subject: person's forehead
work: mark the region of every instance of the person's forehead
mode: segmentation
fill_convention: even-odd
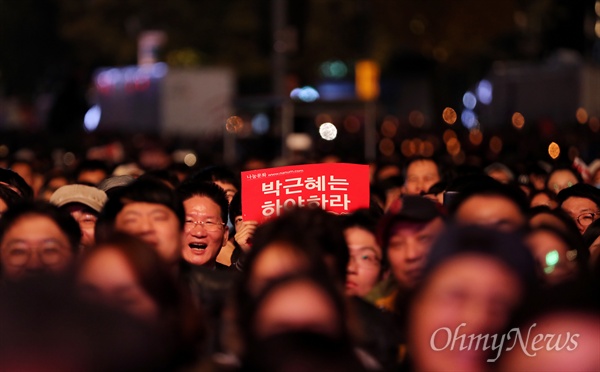
[[[437,165],[434,161],[427,159],[422,159],[424,160],[419,160],[415,161],[410,164],[409,165],[407,169],[407,173],[418,172],[423,172],[430,171],[437,172]]]
[[[577,181],[576,177],[571,171],[567,170],[559,170],[555,172],[549,177],[549,182],[557,182],[561,181],[572,180]]]
[[[207,196],[200,196],[196,195],[189,198],[184,201],[184,205],[187,213],[189,209],[196,209],[200,208],[203,209],[210,210],[219,214],[221,213],[221,209],[220,205],[215,202],[214,200]]]
[[[119,214],[130,213],[144,214],[148,213],[157,212],[167,212],[174,213],[170,208],[162,204],[158,203],[144,202],[133,201],[125,204]]]
[[[571,196],[563,202],[562,206],[569,209],[569,207],[577,209],[591,209],[593,210],[598,209],[598,205],[594,201],[589,199],[585,197],[575,196]]]

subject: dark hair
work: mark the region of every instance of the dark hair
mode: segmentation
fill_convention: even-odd
[[[239,176],[235,176],[237,175],[227,167],[221,166],[215,165],[217,166],[210,166],[202,169],[188,176],[187,180],[191,181],[220,182],[229,183],[236,187],[237,190],[240,190],[240,183]]]
[[[155,178],[162,181],[166,183],[173,188],[175,188],[180,184],[179,180],[177,176],[173,171],[167,170],[152,170],[146,172],[137,179]]]
[[[229,204],[224,191],[221,187],[211,182],[207,182],[195,180],[189,180],[184,182],[175,190],[183,202],[195,196],[202,196],[207,197],[210,199],[220,207],[220,215],[223,222],[227,222]]]
[[[15,188],[17,192],[26,200],[32,200],[34,195],[33,190],[25,181],[20,175],[10,169],[0,168],[0,184],[5,184],[11,188]]]
[[[588,226],[585,232],[582,236],[583,242],[584,247],[589,251],[589,249],[592,244],[600,235],[600,219],[598,219]]]
[[[15,223],[23,217],[33,215],[37,215],[46,217],[52,220],[67,237],[71,246],[71,250],[77,255],[79,251],[79,245],[81,237],[81,231],[79,225],[68,212],[64,211],[50,203],[43,201],[23,201],[16,204],[7,210],[0,219],[0,242],[3,240],[6,233]]]
[[[323,262],[324,257],[332,257],[336,261],[332,276],[341,283],[345,283],[349,254],[348,249],[338,215],[334,215],[319,208],[304,207],[290,210],[278,217],[261,224],[257,229],[254,236],[252,249],[248,255],[246,266],[244,274],[248,275],[258,255],[269,245],[273,243],[286,243],[304,254],[312,262]]]
[[[357,227],[370,232],[376,239],[378,231],[378,223],[381,217],[374,215],[370,209],[365,209],[363,208],[346,215],[341,215],[340,218],[341,224],[343,231],[349,228]],[[382,272],[387,270],[389,264],[387,260],[387,255],[383,254],[383,248],[381,248],[382,252],[381,265]]]
[[[402,175],[406,182],[408,168],[414,163],[420,161],[425,161],[432,162],[436,167],[438,174],[439,177],[442,178],[442,170],[440,166],[437,161],[431,158],[421,156],[417,156],[417,157],[412,158],[406,162],[406,164],[403,169]]]
[[[107,239],[90,250],[83,259],[80,265],[79,270],[99,252],[105,250],[115,250],[123,255],[136,278],[145,291],[156,303],[160,312],[160,323],[168,339],[173,350],[179,353],[184,349],[186,358],[191,358],[196,353],[201,329],[200,324],[200,317],[197,313],[189,295],[176,280],[167,264],[162,259],[155,249],[149,244],[136,237],[120,232],[116,232]]]
[[[552,216],[558,219],[562,224],[566,233],[571,234],[581,235],[575,222],[566,212],[559,208],[551,209],[546,206],[537,206],[530,209],[528,213],[528,222],[538,215],[543,214],[547,214]]]
[[[242,215],[242,208],[241,203],[242,197],[242,193],[243,192],[239,191],[233,197],[230,203],[229,204],[229,218],[232,223],[235,223],[235,218]]]
[[[529,235],[539,231],[547,232],[553,235],[562,241],[567,246],[569,251],[576,250],[576,255],[575,260],[578,270],[577,275],[582,276],[588,270],[587,265],[589,258],[589,250],[584,246],[582,237],[577,229],[573,230],[569,229],[570,230],[561,229],[555,226],[547,224],[542,224],[531,229],[528,234]]]
[[[560,191],[556,197],[557,202],[561,205],[570,197],[576,197],[588,199],[596,204],[597,208],[600,208],[600,190],[591,185],[582,183],[579,183],[564,189]]]
[[[115,191],[107,201],[102,210],[96,223],[95,236],[98,242],[108,238],[114,230],[114,224],[117,216],[126,204],[133,202],[140,202],[163,205],[173,211],[179,221],[180,229],[183,229],[185,218],[185,214],[183,205],[179,197],[174,190],[161,181],[150,177],[142,179],[139,179]]]
[[[524,243],[521,234],[503,232],[478,226],[450,226],[441,234],[431,248],[426,265],[423,270],[423,279],[418,286],[424,286],[431,274],[443,264],[456,257],[466,255],[483,255],[499,261],[516,274],[526,294],[536,283],[535,261],[529,249]]]
[[[456,180],[453,186],[448,188],[448,190],[459,191],[449,204],[447,209],[450,216],[453,217],[464,202],[474,196],[495,196],[502,197],[511,201],[516,205],[523,215],[526,215],[529,209],[529,202],[527,196],[518,186],[510,184],[503,184],[488,176],[476,175],[471,176],[466,176],[467,180]],[[467,181],[457,187],[456,184],[463,181]]]
[[[76,180],[82,172],[87,171],[94,171],[98,170],[102,171],[108,175],[110,174],[110,168],[105,161],[98,160],[83,160],[77,167],[74,173]]]
[[[23,196],[18,194],[17,192],[5,185],[1,184],[0,185],[0,199],[3,200],[9,210],[13,205],[14,205],[23,200],[24,200]]]

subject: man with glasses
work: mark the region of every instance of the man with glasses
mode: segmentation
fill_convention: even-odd
[[[189,181],[179,186],[177,191],[183,202],[185,214],[182,254],[183,259],[189,264],[213,269],[218,267],[220,269],[225,267],[215,261],[222,247],[226,245],[230,231],[226,224],[228,212],[228,202],[224,190],[213,182]]]
[[[575,222],[581,234],[585,233],[587,229],[594,221],[600,217],[600,190],[588,184],[579,183],[574,185],[559,192],[557,196],[557,201],[561,209],[565,211]]]

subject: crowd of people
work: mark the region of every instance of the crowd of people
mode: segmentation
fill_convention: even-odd
[[[292,208],[262,223],[244,219],[240,174],[226,167],[144,169],[142,164],[117,165],[98,160],[83,160],[71,172],[56,168],[42,174],[29,160],[12,159],[0,171],[0,370],[67,371],[451,371],[524,370],[600,371],[600,160],[582,174],[572,167],[536,163],[523,175],[498,162],[484,167],[448,167],[430,158],[414,158],[405,164],[372,164],[370,207],[338,215],[314,207]]]

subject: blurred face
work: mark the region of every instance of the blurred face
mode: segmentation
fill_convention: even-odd
[[[144,202],[132,202],[125,205],[123,209],[118,214],[115,221],[115,228],[121,231],[138,237],[154,246],[161,257],[169,264],[174,265],[178,262],[181,252],[181,232],[178,218],[172,210],[164,205]]]
[[[81,172],[78,177],[77,180],[78,183],[88,183],[93,185],[97,185],[108,176],[107,175],[103,170],[98,169],[96,170],[86,170]]]
[[[541,270],[542,279],[547,283],[553,285],[563,282],[575,275],[577,268],[574,258],[569,259],[567,253],[571,249],[559,237],[548,231],[535,231],[527,236],[527,242]]]
[[[309,265],[306,257],[290,246],[284,243],[274,242],[264,248],[262,252],[257,256],[251,271],[249,282],[247,283],[248,287],[253,294],[257,294],[270,282],[278,278],[288,275],[301,272],[307,269]]]
[[[551,199],[547,194],[543,193],[538,193],[532,197],[530,203],[530,207],[542,206],[546,206],[552,209],[556,208],[556,202]]]
[[[513,178],[509,174],[502,170],[493,170],[488,173],[488,176],[502,183],[506,184],[511,182]]]
[[[512,311],[518,303],[521,293],[520,285],[517,276],[502,264],[493,259],[477,255],[467,255],[453,258],[439,266],[428,278],[422,290],[415,299],[411,308],[409,326],[409,344],[416,370],[437,370],[480,371],[488,369],[486,352],[480,347],[476,350],[459,350],[459,340],[453,351],[450,346],[444,348],[448,340],[448,332],[436,330],[447,326],[453,333],[460,324],[465,323],[459,330],[459,334],[492,334],[500,332],[507,324]],[[432,343],[438,349],[443,349],[438,351],[431,347]]]
[[[94,252],[90,258],[86,260],[80,270],[77,280],[78,287],[83,296],[91,301],[98,302],[123,311],[137,318],[151,322],[157,322],[159,318],[159,309],[157,304],[143,288],[126,258],[123,254],[116,249],[105,247]]]
[[[72,264],[74,257],[73,251],[68,238],[60,229],[56,223],[48,217],[37,215],[27,215],[18,219],[6,232],[0,244],[0,260],[4,277],[11,280],[17,280],[25,277],[47,273],[58,273],[63,272]]]
[[[15,173],[19,174],[28,185],[33,187],[34,180],[34,176],[33,171],[30,165],[29,164],[23,163],[14,163],[11,168]]]
[[[389,241],[388,248],[388,259],[390,263],[391,271],[398,282],[403,286],[409,288],[413,288],[421,278],[422,269],[424,268],[429,251],[431,246],[444,227],[442,220],[438,217],[426,224],[402,222],[393,227],[392,235]]]
[[[407,168],[405,184],[405,194],[410,195],[418,195],[428,191],[431,186],[440,181],[439,171],[436,163],[430,160],[419,160],[411,163]]]
[[[194,196],[184,201],[184,205],[186,216],[184,232],[182,256],[188,262],[193,265],[202,266],[214,266],[220,250],[227,242],[228,236],[228,229],[221,217],[221,209],[218,204],[208,197],[204,196]]]
[[[513,231],[523,226],[526,222],[525,218],[516,204],[512,201],[502,196],[488,195],[476,195],[467,199],[461,204],[456,212],[455,217],[459,223],[469,225],[480,225],[504,231]]]
[[[592,201],[586,198],[576,197],[569,197],[562,203],[561,207],[575,222],[581,234],[584,233],[589,225],[600,216],[600,211],[598,206]]]
[[[259,338],[264,338],[289,331],[309,331],[332,336],[336,336],[340,333],[338,315],[334,305],[325,292],[311,282],[302,281],[283,285],[265,297],[255,317],[254,330]]]
[[[578,183],[578,180],[572,172],[568,170],[557,170],[550,175],[547,181],[548,189],[554,191],[555,194],[557,194],[562,190]]]
[[[381,276],[381,264],[382,252],[376,241],[374,234],[360,227],[350,227],[344,231],[345,238],[349,249],[350,258],[348,263],[348,267],[346,279],[346,294],[350,296],[365,296],[379,280]]]
[[[68,211],[71,215],[78,223],[81,230],[81,240],[80,244],[84,249],[88,249],[92,247],[95,243],[94,231],[97,218],[97,214],[91,209],[79,204],[67,206]]]

